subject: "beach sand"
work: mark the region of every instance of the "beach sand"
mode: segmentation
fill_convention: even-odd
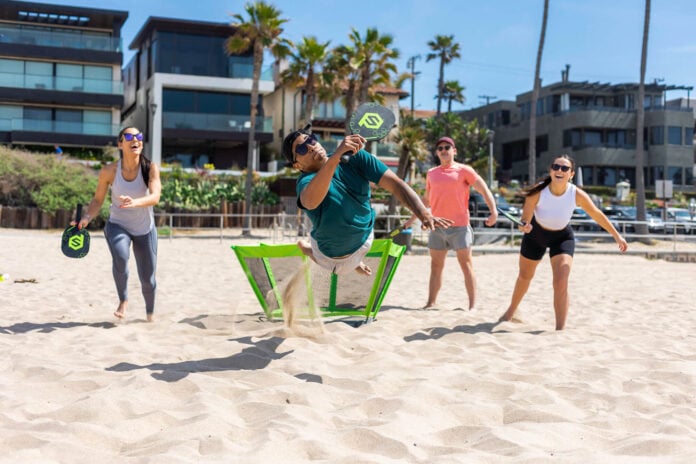
[[[255,240],[183,238],[159,241],[156,323],[147,324],[135,266],[131,259],[130,308],[125,323],[111,316],[117,304],[108,249],[100,231],[93,233],[90,255],[79,261],[63,257],[59,249],[60,233],[1,229],[0,273],[10,273],[10,281],[0,284],[0,463],[259,463],[263,462],[384,463],[590,463],[696,463],[696,264],[672,262],[616,253],[576,255],[570,282],[571,304],[566,331],[554,332],[550,265],[546,256],[518,313],[524,323],[495,323],[508,304],[517,270],[517,254],[474,254],[479,294],[476,312],[468,312],[462,276],[454,257],[447,259],[444,285],[436,310],[420,310],[427,297],[429,258],[424,255],[404,256],[376,322],[358,327],[325,319],[324,332],[297,337],[283,329],[283,323],[267,321],[229,245]]]

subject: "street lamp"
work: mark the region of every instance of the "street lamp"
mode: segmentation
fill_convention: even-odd
[[[495,133],[492,129],[488,131],[489,139],[489,155],[488,178],[488,184],[489,188],[493,189],[493,169],[494,171],[493,162],[494,160],[493,155],[494,137]]]

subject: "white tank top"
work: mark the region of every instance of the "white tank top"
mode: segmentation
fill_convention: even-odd
[[[119,160],[117,166],[117,171],[111,189],[111,200],[109,221],[122,227],[131,234],[135,236],[141,236],[149,233],[154,223],[153,206],[130,208],[119,208],[120,201],[118,196],[125,195],[135,199],[147,195],[149,191],[145,184],[140,167],[139,165],[136,178],[132,181],[128,181],[123,178],[121,160]]]
[[[576,207],[576,185],[569,183],[565,192],[560,197],[553,194],[548,186],[541,190],[539,198],[534,212],[534,216],[538,224],[548,230],[559,230],[563,229],[567,226],[571,219],[573,212]]]

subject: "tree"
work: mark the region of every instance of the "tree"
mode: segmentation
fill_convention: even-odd
[[[425,161],[429,155],[429,151],[427,146],[424,128],[419,121],[401,111],[400,116],[400,125],[395,140],[399,155],[399,160],[396,175],[404,181],[414,161]],[[390,200],[388,212],[392,216],[396,211],[396,199],[393,195]]]
[[[437,115],[441,115],[441,104],[444,92],[444,67],[456,58],[461,58],[459,43],[454,42],[454,35],[445,36],[436,34],[435,38],[427,43],[427,44],[433,52],[426,55],[426,62],[435,59],[440,59],[439,68],[438,90],[437,105]]]
[[[536,110],[540,89],[540,69],[544,45],[548,13],[549,0],[544,0],[542,25],[536,60],[534,80],[534,84],[530,109],[529,132],[529,168],[528,172],[529,176],[529,183],[532,184],[536,179]]]
[[[376,101],[383,104],[383,98],[374,92],[376,86],[389,84],[391,76],[397,72],[396,64],[392,61],[399,57],[399,51],[393,47],[393,36],[386,34],[382,36],[376,28],[368,28],[363,37],[354,27],[349,35],[351,44],[336,47],[328,63],[328,68],[333,78],[329,85],[335,93],[344,92],[344,101],[346,109],[345,127],[348,128],[350,116],[360,104],[369,101]]]
[[[298,87],[303,86],[305,99],[301,113],[305,123],[312,123],[315,101],[318,96],[318,90],[322,84],[322,71],[328,55],[328,47],[330,42],[319,42],[315,36],[303,37],[302,42],[297,45],[295,53],[291,54],[291,61],[288,68],[282,72],[281,79],[283,84],[289,84]]]
[[[448,104],[448,113],[451,113],[452,109],[452,103],[453,101],[464,104],[465,98],[463,93],[465,89],[457,80],[452,81],[448,81],[444,83],[443,92],[442,98],[447,100]]]
[[[443,136],[448,136],[453,139],[457,148],[457,153],[456,160],[460,162],[465,162],[471,165],[477,170],[482,169],[487,167],[488,159],[488,154],[489,130],[480,127],[477,120],[465,121],[458,115],[451,113],[447,113],[438,118],[432,118],[426,121],[426,137],[430,146],[434,148],[436,141]]]
[[[251,235],[251,203],[255,146],[255,130],[258,111],[257,107],[259,99],[259,84],[264,53],[267,48],[277,58],[287,56],[291,45],[289,41],[280,37],[283,31],[282,25],[288,20],[280,18],[281,12],[273,6],[261,0],[251,3],[247,3],[244,8],[249,18],[245,18],[240,14],[233,14],[235,21],[231,25],[236,28],[235,33],[225,41],[225,48],[228,54],[239,54],[244,53],[251,49],[253,53],[253,63],[252,86],[250,106],[250,124],[248,142],[247,168],[245,190],[245,202],[246,212],[243,228],[243,235]]]
[[[644,145],[643,141],[644,123],[644,114],[645,76],[647,60],[647,51],[649,32],[651,0],[645,0],[645,11],[643,28],[642,47],[640,69],[640,79],[638,89],[638,97],[636,103],[637,107],[636,112],[636,212],[636,221],[645,221],[646,217],[645,192],[644,165]],[[643,223],[636,224],[636,232],[640,234],[648,234],[647,224]]]

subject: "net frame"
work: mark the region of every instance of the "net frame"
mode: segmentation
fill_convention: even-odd
[[[231,246],[266,316],[271,320],[283,319],[283,304],[281,291],[270,260],[296,257],[302,260],[301,264],[306,264],[309,259],[296,244],[262,244],[256,245],[235,245]],[[328,305],[318,308],[322,317],[350,316],[363,316],[368,323],[375,319],[390,286],[406,247],[395,243],[390,239],[375,239],[367,254],[367,258],[378,258],[378,265],[374,271],[374,279],[364,308],[359,309],[342,307],[337,297],[341,276],[334,274],[330,274]],[[310,307],[314,308],[314,286],[309,266],[305,266],[305,281],[308,294],[307,297]],[[278,304],[278,308],[271,308],[265,296],[271,291]]]

